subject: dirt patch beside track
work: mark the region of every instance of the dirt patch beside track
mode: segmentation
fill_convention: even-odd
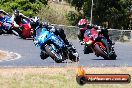
[[[8,52],[0,50],[0,60],[4,60],[9,58],[10,54],[9,56]]]
[[[9,60],[13,60],[18,59],[22,56],[16,53],[6,51],[0,50],[0,62],[2,61]]]

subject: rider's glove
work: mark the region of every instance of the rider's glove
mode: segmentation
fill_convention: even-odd
[[[35,46],[39,47],[37,46],[39,46],[38,42],[34,41]]]

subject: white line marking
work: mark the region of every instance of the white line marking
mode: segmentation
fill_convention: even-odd
[[[10,57],[12,58],[11,60],[9,56],[9,59],[0,60],[0,62],[6,61],[10,61],[20,59],[22,56],[21,55],[17,53],[9,52],[9,54],[13,54],[17,56],[14,58]]]

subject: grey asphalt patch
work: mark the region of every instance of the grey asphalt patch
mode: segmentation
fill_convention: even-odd
[[[47,66],[51,67],[53,66],[62,67],[69,66],[78,65],[78,63],[56,63],[50,58],[44,59],[46,60],[41,60],[39,54],[40,56],[40,48],[35,46],[32,40],[24,40],[17,37],[18,36],[9,35],[3,36],[5,35],[0,35],[0,49],[7,51],[17,52],[17,53],[21,54],[22,57],[19,59],[10,61],[6,61],[0,62],[0,66],[21,66],[37,66],[35,67],[43,66]],[[118,66],[116,67],[123,66],[132,66],[132,48],[132,43],[122,43],[118,42],[114,45],[116,54],[117,54],[117,60],[105,60],[101,57],[97,57],[93,54],[83,54],[83,45],[80,45],[78,40],[68,40],[71,41],[79,53],[80,59],[79,64],[83,66],[87,66],[90,67],[95,66],[93,67],[99,66],[103,67],[107,66],[111,67],[112,66]]]

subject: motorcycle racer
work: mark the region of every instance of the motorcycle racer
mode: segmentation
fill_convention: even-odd
[[[36,32],[38,29],[40,30],[43,26],[45,28],[49,31],[52,32],[56,35],[60,37],[64,42],[67,48],[68,48],[74,52],[74,54],[76,54],[76,50],[74,46],[73,48],[73,45],[71,43],[70,44],[66,38],[66,36],[63,29],[56,28],[55,26],[51,25],[47,22],[40,22],[40,21],[39,17],[36,16],[30,19],[31,25],[32,28],[35,29],[34,33],[34,37],[37,35]],[[37,30],[36,29],[37,27]],[[35,41],[34,42],[35,44]]]
[[[49,31],[54,32],[54,34],[60,37],[64,42],[67,46],[71,46],[67,39],[66,40],[66,36],[63,29],[56,28],[55,26],[51,25],[50,26],[48,22],[40,22],[40,21],[39,17],[36,16],[30,19],[31,21],[31,25],[33,29],[37,27],[38,26],[42,27],[42,26],[49,30]],[[34,35],[35,35],[35,34],[34,33]]]
[[[91,39],[92,37],[90,36],[93,36],[92,31],[96,32],[98,34],[94,36],[96,36],[94,40],[96,40],[94,41],[98,40],[98,36],[102,36],[102,35],[106,38],[108,42],[111,46],[115,44],[115,43],[112,42],[112,40],[110,40],[108,32],[108,29],[104,28],[99,29],[98,26],[94,25],[88,25],[87,28],[86,32],[87,30],[86,34],[87,32],[87,36],[88,34]],[[90,54],[91,50],[89,47],[93,44],[89,42],[90,43],[86,45],[88,46],[84,46],[84,54],[87,54],[87,50]],[[98,30],[100,31],[97,31]],[[88,33],[88,31],[89,31],[89,32]]]
[[[19,27],[19,25],[21,22],[23,18],[28,19],[30,19],[28,17],[21,13],[16,9],[14,11],[14,15],[13,13],[12,18],[14,21],[14,25],[15,27]]]
[[[81,45],[83,43],[83,39],[85,31],[87,30],[88,20],[83,17],[81,17],[83,18],[79,20],[78,24],[79,30],[78,37],[80,41]]]

